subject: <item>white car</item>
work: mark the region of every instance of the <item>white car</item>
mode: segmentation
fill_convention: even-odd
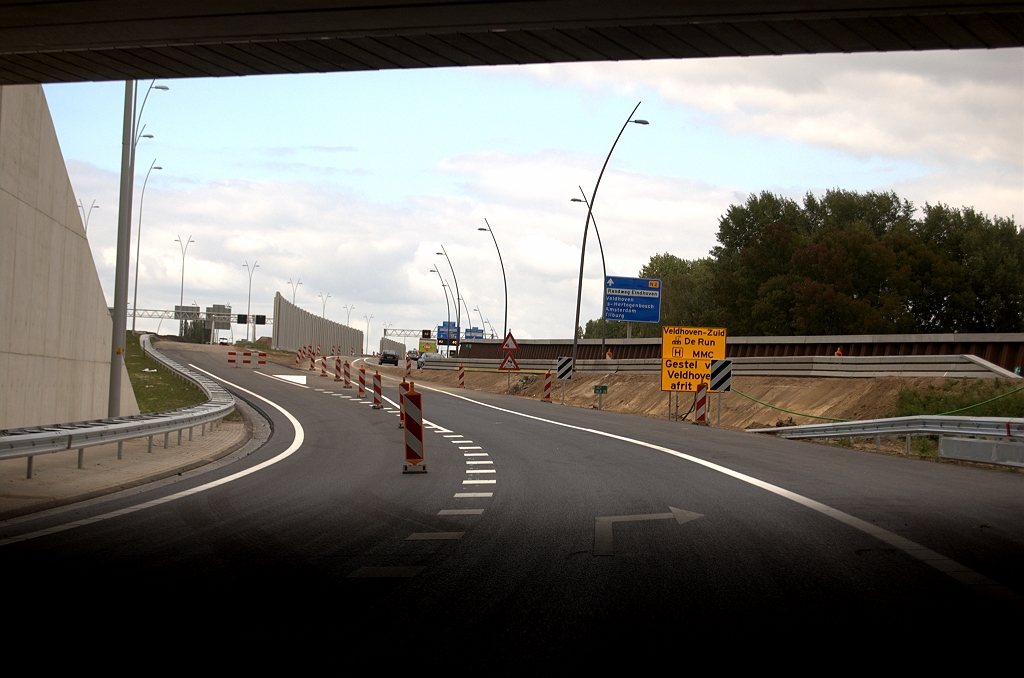
[[[439,359],[444,357],[439,353],[422,353],[417,360],[417,369],[422,369],[424,366],[425,360],[429,358],[432,359]]]

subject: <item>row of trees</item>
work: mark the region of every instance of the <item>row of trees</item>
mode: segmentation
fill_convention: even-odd
[[[663,279],[662,325],[724,326],[732,336],[1024,331],[1024,233],[1011,218],[991,218],[972,209],[926,204],[920,212],[893,193],[829,191],[819,198],[809,193],[801,203],[766,192],[750,196],[745,204],[731,206],[719,222],[718,244],[707,258],[686,260],[667,253],[654,255],[638,276]],[[633,336],[660,336],[660,327],[648,324],[633,326]],[[601,321],[589,320],[583,333],[588,339],[601,337]],[[608,322],[608,337],[625,337],[625,322]]]

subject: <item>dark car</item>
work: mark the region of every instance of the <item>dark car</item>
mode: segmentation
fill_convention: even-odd
[[[396,352],[391,350],[384,350],[380,352],[379,360],[379,364],[382,365],[387,364],[398,365],[398,357]]]

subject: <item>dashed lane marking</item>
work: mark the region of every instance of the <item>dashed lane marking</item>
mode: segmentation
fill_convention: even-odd
[[[484,513],[484,509],[447,509],[443,510],[439,510],[437,515],[480,515]]]
[[[458,449],[463,450],[479,450],[483,448],[480,446],[467,446],[465,447],[461,447]]]
[[[490,456],[489,455],[488,453],[478,452],[467,452],[463,454],[466,457],[486,456]]]
[[[462,483],[463,485],[482,484],[496,484],[496,480],[463,480]]]
[[[496,473],[496,469],[467,469],[466,472],[468,474],[489,474]]]
[[[493,461],[489,460],[467,460],[466,463],[468,465],[493,464]]]
[[[453,498],[488,498],[493,497],[493,492],[465,492],[461,493],[456,493]]]

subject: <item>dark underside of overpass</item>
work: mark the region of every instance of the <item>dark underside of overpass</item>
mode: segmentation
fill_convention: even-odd
[[[250,0],[161,1],[137,0],[0,1],[0,84],[192,77],[585,61],[1016,47],[1024,46],[1024,2],[955,0],[763,0],[759,1],[583,0],[356,1],[300,0],[289,2]]]

